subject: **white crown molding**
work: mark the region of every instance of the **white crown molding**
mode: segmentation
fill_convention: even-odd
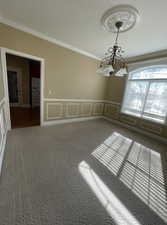
[[[167,57],[166,56],[162,56],[158,57],[157,55],[157,58],[153,58],[149,59],[150,58],[144,59],[144,57],[137,58],[139,59],[134,62],[132,61],[131,63],[130,61],[128,62],[127,60],[127,64],[131,66],[132,64],[132,66],[135,65],[151,64],[155,63],[159,64],[164,63],[165,60],[167,63]]]
[[[41,32],[35,31],[35,30],[30,28],[26,26],[12,21],[8,19],[1,16],[0,17],[0,23],[2,23],[17,29],[27,33],[29,33],[37,37],[50,42],[65,48],[69,49],[73,51],[89,57],[98,60],[100,60],[100,58],[92,54],[81,49],[77,48],[73,46],[58,40],[54,38],[50,37],[46,35]]]

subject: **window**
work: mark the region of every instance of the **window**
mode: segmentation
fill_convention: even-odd
[[[166,123],[167,121],[167,66],[154,66],[142,69],[130,73],[128,78],[127,83],[124,99],[122,107],[122,112],[128,114],[154,121],[161,123]]]

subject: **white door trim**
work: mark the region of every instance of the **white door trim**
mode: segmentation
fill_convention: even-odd
[[[44,111],[44,85],[45,67],[45,62],[43,58],[35,57],[37,56],[30,55],[26,53],[20,52],[10,49],[1,47],[0,50],[1,48],[2,66],[3,72],[4,90],[6,110],[8,121],[8,130],[12,129],[11,128],[10,110],[9,101],[8,87],[7,76],[7,72],[6,55],[7,53],[10,54],[26,58],[38,61],[40,62],[40,125],[43,126],[44,120],[44,115],[43,117]]]

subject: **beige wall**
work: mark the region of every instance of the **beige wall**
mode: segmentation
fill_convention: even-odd
[[[104,99],[111,101],[118,102],[116,103],[121,103],[123,98],[125,85],[126,80],[126,76],[122,77],[111,76],[108,81],[106,93],[106,98]]]
[[[45,59],[45,71],[44,94],[45,98],[70,98],[77,99],[75,98],[88,99],[105,99],[107,78],[99,76],[96,72],[97,66],[97,61],[91,58],[87,57],[75,52],[51,43],[24,32],[15,29],[5,25],[0,24],[0,46],[15,50],[36,56],[40,57]],[[49,94],[49,90],[51,90],[53,94]]]
[[[21,104],[29,104],[29,60],[25,58],[12,55],[7,54],[6,61],[7,59],[7,69],[9,69],[9,70],[13,68],[14,69],[18,69],[20,70],[21,82],[21,94],[22,96],[21,101],[22,99]]]

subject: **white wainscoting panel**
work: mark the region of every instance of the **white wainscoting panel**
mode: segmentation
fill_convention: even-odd
[[[80,103],[67,103],[66,106],[66,118],[79,117],[80,115]]]
[[[62,103],[54,102],[55,103],[49,102],[46,107],[47,107],[47,120],[51,120],[64,118],[63,117],[63,105]]]
[[[100,116],[101,115],[102,117],[104,108],[104,103],[94,103],[93,108],[93,115],[97,115]]]
[[[141,121],[140,123],[140,127],[145,130],[156,134],[161,134],[162,130],[162,127],[160,125],[151,123],[147,121]]]
[[[87,116],[91,116],[92,110],[92,103],[82,103],[81,106],[81,115],[86,117]]]
[[[112,104],[108,103],[107,104],[105,103],[104,111],[104,115],[107,116],[112,117],[110,118],[118,119],[119,117],[120,110],[120,106],[116,104]]]
[[[137,121],[136,118],[131,117],[126,115],[121,115],[120,119],[121,121],[130,125],[136,125]]]

